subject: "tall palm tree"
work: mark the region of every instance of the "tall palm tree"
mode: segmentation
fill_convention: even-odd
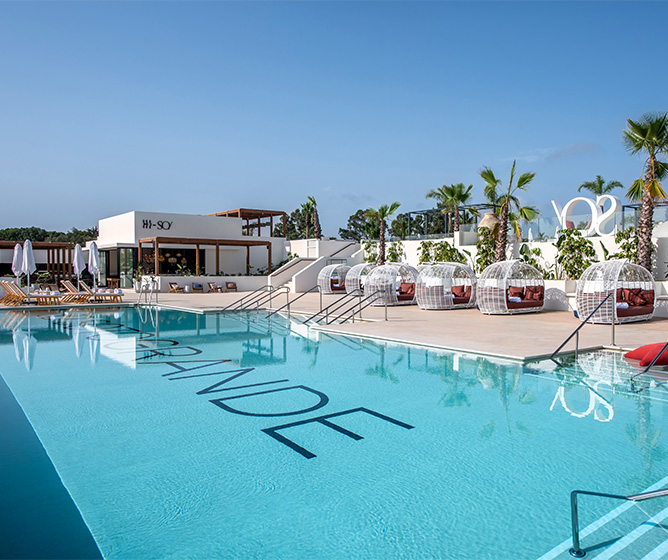
[[[450,185],[444,185],[437,189],[432,189],[427,192],[425,196],[437,200],[438,206],[442,208],[442,213],[450,212],[454,212],[454,231],[458,232],[460,228],[460,220],[459,207],[469,202],[472,196],[471,191],[473,187],[471,184],[467,188],[462,182]]]
[[[502,186],[501,180],[496,178],[493,171],[485,166],[480,173],[481,178],[485,181],[485,195],[490,201],[494,201],[500,206],[499,213],[500,221],[495,244],[495,262],[500,262],[506,259],[508,224],[510,222],[517,238],[521,238],[521,229],[520,220],[531,221],[539,215],[539,211],[533,206],[521,206],[520,202],[516,195],[519,190],[526,191],[529,185],[535,177],[535,173],[525,172],[518,178],[517,183],[513,185],[516,164],[514,160],[511,170],[509,183],[507,188],[499,193],[496,189]]]
[[[313,211],[313,207],[312,202],[308,201],[300,206],[303,214],[305,223],[304,238],[307,239],[310,237],[310,221]]]
[[[312,206],[313,221],[314,233],[315,238],[320,239],[322,238],[322,234],[318,211],[317,208],[317,204],[315,198],[311,196],[308,196],[308,201]]]
[[[377,264],[381,265],[385,263],[385,232],[387,225],[385,220],[391,216],[400,206],[400,202],[396,201],[389,205],[386,204],[381,206],[376,210],[372,208],[368,208],[365,214],[368,219],[376,222],[379,226],[379,234],[378,255]]]
[[[616,188],[623,188],[623,184],[618,181],[610,181],[606,184],[605,180],[599,175],[592,181],[588,181],[584,182],[579,186],[578,191],[580,193],[582,189],[590,190],[589,191],[598,196],[609,193]]]
[[[651,264],[653,217],[654,199],[659,198],[665,200],[666,194],[662,187],[660,180],[665,176],[668,169],[668,164],[658,160],[659,155],[668,151],[668,113],[645,113],[637,122],[627,118],[627,127],[624,131],[623,140],[625,146],[631,154],[646,153],[647,157],[643,165],[643,171],[641,177],[634,181],[627,193],[627,197],[635,201],[641,201],[641,211],[638,223],[638,264],[651,271]]]

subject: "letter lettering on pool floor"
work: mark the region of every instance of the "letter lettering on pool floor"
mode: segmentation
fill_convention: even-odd
[[[302,414],[316,410],[323,407],[329,402],[329,398],[323,393],[308,387],[301,385],[294,386],[257,392],[211,400],[212,403],[229,412],[242,415],[260,417],[288,416],[291,415]],[[225,401],[244,398],[273,393],[300,389],[315,394],[319,399],[318,403],[308,408],[292,411],[277,413],[254,413],[242,411],[223,403]]]
[[[357,408],[304,420],[263,429],[266,434],[287,446],[308,459],[316,457],[314,453],[300,446],[291,440],[278,433],[278,431],[297,426],[315,422],[319,423],[353,439],[358,441],[364,438],[363,437],[327,420],[334,417],[341,416],[357,412],[363,412],[406,429],[413,429],[413,426],[379,413],[363,407]]]

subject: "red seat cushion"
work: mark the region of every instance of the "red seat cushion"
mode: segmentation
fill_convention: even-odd
[[[655,355],[659,352],[665,343],[655,343],[642,346],[631,351],[626,353],[624,356],[629,359],[642,360],[645,356],[647,354],[651,352]]]
[[[465,286],[463,285],[456,285],[452,287],[452,292],[455,297],[464,297],[465,291]]]
[[[465,289],[464,296],[466,298],[470,298],[472,294],[472,287],[471,285],[467,285]]]
[[[648,366],[661,350],[666,343],[662,343],[657,345],[658,347],[651,350],[647,352],[645,356],[640,360],[640,366]],[[668,349],[659,356],[659,357],[655,363],[655,365],[668,365]]]

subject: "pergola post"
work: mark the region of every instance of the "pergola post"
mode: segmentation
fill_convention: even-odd
[[[159,251],[159,243],[157,238],[154,238],[154,264],[155,268],[154,271],[155,275],[159,275],[159,257],[158,259]]]
[[[275,236],[273,234],[273,216],[270,216],[270,237],[271,237]]]
[[[139,241],[138,242],[138,269],[140,266],[143,270],[143,259],[142,248],[142,244],[141,240]]]
[[[267,271],[268,269],[268,274],[271,274],[272,270],[272,244],[270,241],[267,245],[268,257],[268,264]]]
[[[258,228],[258,237],[262,236],[261,235],[261,226],[262,228],[261,222],[261,218],[259,217],[257,218]]]
[[[73,250],[71,246],[68,253],[69,262],[68,273],[68,280],[72,280],[73,272]]]
[[[195,274],[198,275],[200,274],[200,248],[199,244],[196,244],[196,248],[195,269]]]

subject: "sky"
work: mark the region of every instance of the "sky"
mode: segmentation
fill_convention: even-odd
[[[430,189],[458,182],[473,185],[474,202],[483,202],[481,169],[487,165],[506,183],[514,159],[519,172],[532,171],[537,175],[522,202],[537,205],[545,217],[555,216],[549,200],[564,202],[577,195],[578,185],[599,175],[627,186],[641,174],[643,159],[626,153],[621,138],[628,118],[637,119],[647,111],[668,111],[668,75],[662,70],[668,49],[667,2],[353,2],[82,1],[0,1],[0,228],[30,226],[60,230],[93,227],[99,219],[132,210],[203,214],[242,207],[291,211],[315,196],[325,236],[335,236],[357,210],[400,201],[400,212],[430,208],[434,203],[423,196]]]

